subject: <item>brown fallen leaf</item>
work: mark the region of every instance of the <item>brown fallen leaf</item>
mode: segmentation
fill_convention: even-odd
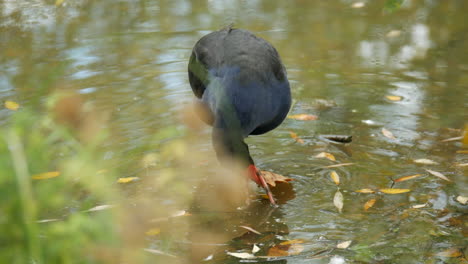
[[[402,97],[400,96],[389,95],[385,96],[388,100],[393,101],[401,101],[402,99]]]
[[[460,249],[456,248],[452,248],[441,252],[436,253],[435,256],[451,258],[456,258],[462,256],[462,253]]]
[[[318,116],[309,114],[298,114],[294,115],[291,115],[286,118],[288,118],[302,121],[306,121],[317,120],[318,118]]]
[[[432,175],[444,180],[451,182],[452,181],[441,173],[436,171],[435,171],[427,169],[425,170],[430,173]]]
[[[316,155],[315,156],[315,157],[320,158],[326,158],[332,161],[336,161],[336,158],[330,153],[324,152],[322,152]]]
[[[379,189],[380,192],[388,194],[397,194],[409,192],[412,190],[408,189],[404,189],[390,188],[389,188],[382,188],[384,189]]]
[[[401,182],[416,178],[420,177],[421,176],[423,175],[421,174],[417,174],[413,175],[405,176],[399,178],[393,181],[396,182]]]
[[[54,178],[60,175],[60,172],[56,171],[51,171],[49,172],[48,172],[32,175],[32,179],[37,180],[42,180],[47,179]]]
[[[364,210],[367,211],[374,205],[377,200],[378,199],[371,199],[367,201],[364,205]]]
[[[361,189],[354,192],[362,193],[366,193],[368,194],[375,193],[375,191],[371,189],[365,188],[366,189]]]
[[[292,139],[293,139],[297,142],[301,144],[304,144],[304,141],[300,138],[298,136],[295,132],[290,131],[290,135]]]
[[[264,178],[268,185],[275,187],[276,186],[276,182],[280,183],[282,182],[286,183],[293,180],[293,179],[286,177],[282,175],[267,171],[260,171],[260,172]]]
[[[337,172],[333,170],[330,172],[330,176],[333,182],[337,185],[341,184],[340,183],[340,178]]]
[[[391,131],[387,130],[386,128],[382,128],[382,130],[381,130],[383,135],[388,138],[391,139],[395,140],[396,138]]]
[[[342,193],[338,190],[335,194],[334,196],[333,203],[338,210],[340,214],[341,213],[343,208],[344,203],[343,202],[344,199]]]
[[[6,108],[10,110],[15,111],[19,109],[19,104],[13,101],[5,101],[4,105],[5,107]]]
[[[349,241],[345,241],[340,243],[338,243],[336,247],[340,249],[345,249],[349,247],[351,245],[352,241],[350,239]]]
[[[286,241],[269,248],[267,256],[288,256],[300,254],[304,249],[304,246],[300,244],[304,242],[303,241],[297,242],[293,240],[290,241],[292,242]]]

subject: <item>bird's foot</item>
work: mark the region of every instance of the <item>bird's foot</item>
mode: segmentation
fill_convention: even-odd
[[[270,202],[272,205],[276,206],[276,202],[275,201],[272,193],[267,183],[261,173],[255,166],[256,165],[251,164],[248,168],[248,173],[250,178],[259,185],[264,188],[266,192]]]

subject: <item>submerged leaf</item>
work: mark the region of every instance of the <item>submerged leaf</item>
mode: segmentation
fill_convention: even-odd
[[[37,180],[42,180],[56,177],[60,175],[60,172],[56,171],[50,171],[52,172],[47,172],[33,175],[32,178],[32,179]]]
[[[374,205],[377,200],[378,199],[371,199],[367,201],[364,205],[364,210],[367,211]]]
[[[304,144],[304,141],[300,138],[298,136],[295,132],[290,131],[290,134],[291,138],[292,138],[297,142],[301,144]]]
[[[306,242],[302,239],[291,239],[293,240],[288,240],[280,243],[279,245],[285,245],[296,244],[300,244]]]
[[[84,212],[88,212],[99,211],[110,209],[116,206],[114,205],[99,205],[94,207],[84,211]]]
[[[451,180],[449,179],[441,173],[439,172],[427,169],[426,170],[426,171],[433,175],[434,176],[435,176],[444,180],[451,182]]]
[[[352,165],[355,163],[341,163],[339,164],[335,164],[327,166],[322,167],[324,168],[333,168]]]
[[[382,128],[382,130],[381,130],[383,135],[388,138],[391,139],[395,140],[396,138],[391,131],[387,130],[386,128]]]
[[[405,176],[399,178],[393,181],[396,182],[401,182],[416,178],[420,177],[421,176],[423,175],[421,174],[417,174],[413,175]]]
[[[369,193],[367,194],[371,193],[375,193],[375,191],[371,189],[365,188],[366,189],[361,189],[356,191],[356,192],[361,193]]]
[[[295,114],[297,115],[292,115],[288,116],[288,118],[297,120],[304,121],[317,120],[318,118],[318,116],[309,114]]]
[[[321,158],[326,158],[332,161],[336,161],[336,158],[330,153],[324,152],[322,152],[318,154],[314,157]]]
[[[253,254],[244,252],[240,253],[234,252],[226,252],[228,255],[233,256],[237,258],[244,259],[253,259],[256,257]]]
[[[336,247],[340,249],[345,249],[349,247],[351,245],[352,241],[350,239],[349,241],[345,241],[340,243],[338,243]]]
[[[288,243],[288,241],[286,241],[272,247],[268,250],[268,256],[287,256],[296,255],[300,253],[304,250],[304,246],[299,243]]]
[[[332,170],[330,174],[330,176],[333,181],[336,185],[339,185],[340,183],[340,178],[337,172],[333,170]]]
[[[293,180],[293,179],[286,177],[282,175],[267,171],[260,171],[260,172],[264,178],[267,184],[274,187],[276,186],[276,182],[282,182],[286,183]]]
[[[19,104],[13,101],[5,101],[4,105],[7,109],[15,111],[19,109]]]
[[[333,202],[335,206],[341,214],[343,207],[343,201],[344,199],[342,194],[339,190],[335,193],[334,197]]]
[[[454,258],[459,257],[463,255],[459,248],[453,248],[452,249],[448,249],[446,250],[435,254],[435,256],[445,257],[450,258]]]
[[[397,194],[409,192],[411,191],[410,189],[406,189],[390,188],[382,188],[384,189],[379,189],[380,192],[388,194]]]
[[[148,236],[155,236],[161,233],[161,232],[160,228],[152,228],[150,229],[144,233]]]
[[[119,183],[126,183],[134,181],[140,179],[137,177],[127,177],[123,178],[119,178],[117,181]]]

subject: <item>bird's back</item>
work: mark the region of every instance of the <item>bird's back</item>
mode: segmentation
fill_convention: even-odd
[[[244,135],[265,133],[279,125],[285,117],[289,109],[291,101],[289,85],[284,67],[276,50],[270,43],[246,30],[226,28],[209,34],[201,38],[196,44],[193,49],[189,64],[189,80],[193,91],[197,97],[201,99],[212,116],[211,121],[224,117],[228,113],[235,113],[236,117],[240,122]]]

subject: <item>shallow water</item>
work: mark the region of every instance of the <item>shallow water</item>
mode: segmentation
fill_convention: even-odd
[[[7,1],[0,3],[0,100],[15,100],[23,105],[43,112],[45,98],[54,91],[68,89],[76,91],[110,115],[109,127],[112,134],[106,145],[108,158],[125,155],[128,159],[117,162],[125,173],[131,174],[138,169],[135,165],[147,152],[158,151],[148,145],[162,129],[173,127],[179,131],[189,131],[177,116],[193,99],[186,71],[188,58],[195,42],[203,35],[231,23],[236,27],[249,29],[272,43],[278,50],[287,69],[294,100],[291,114],[307,113],[319,116],[315,121],[286,120],[279,128],[265,135],[253,136],[247,139],[257,166],[292,178],[296,196],[275,210],[257,199],[248,210],[218,215],[226,225],[220,228],[233,235],[212,249],[214,257],[205,263],[238,263],[238,259],[226,255],[224,251],[237,252],[250,249],[253,242],[261,245],[260,255],[268,254],[267,249],[283,241],[300,238],[302,249],[293,255],[268,260],[284,263],[461,263],[461,258],[446,258],[433,255],[448,249],[459,248],[466,252],[467,223],[457,224],[459,219],[466,222],[466,208],[454,200],[459,195],[467,196],[467,166],[458,166],[468,162],[460,141],[442,142],[448,138],[459,136],[468,119],[468,27],[466,21],[467,1],[402,1],[370,1],[361,6],[351,1],[104,1],[66,1],[59,6],[41,1]],[[354,191],[365,188],[392,188],[392,178],[423,173],[423,178],[396,183],[393,187],[412,189],[407,194],[362,194]],[[201,154],[212,157],[209,128],[204,127],[196,143]],[[197,241],[180,237],[164,249],[176,255]],[[320,137],[328,134],[353,135],[353,142],[349,144],[333,143]],[[345,196],[343,212],[339,213],[332,202],[337,189]],[[263,235],[246,237],[238,226],[242,224],[258,229]],[[11,111],[0,108],[0,124],[7,124]],[[448,182],[430,175],[425,169],[441,172],[453,182]],[[337,188],[329,176],[332,169],[340,175],[341,183]],[[336,156],[336,162],[314,156],[326,151]],[[366,213],[362,206],[372,197],[378,200]],[[336,243],[352,240],[349,249],[336,249]],[[425,158],[437,163],[432,165],[418,164],[413,160]],[[290,136],[290,130],[296,133],[305,143],[296,142]],[[338,163],[354,163],[348,167],[324,168]],[[382,127],[392,132],[395,140],[382,135]],[[386,95],[401,96],[399,101],[387,100]],[[149,242],[156,247],[160,244],[157,238]],[[424,208],[414,209],[410,207],[426,203]],[[194,214],[193,218],[202,217],[204,213]],[[267,259],[253,259],[259,263]]]

